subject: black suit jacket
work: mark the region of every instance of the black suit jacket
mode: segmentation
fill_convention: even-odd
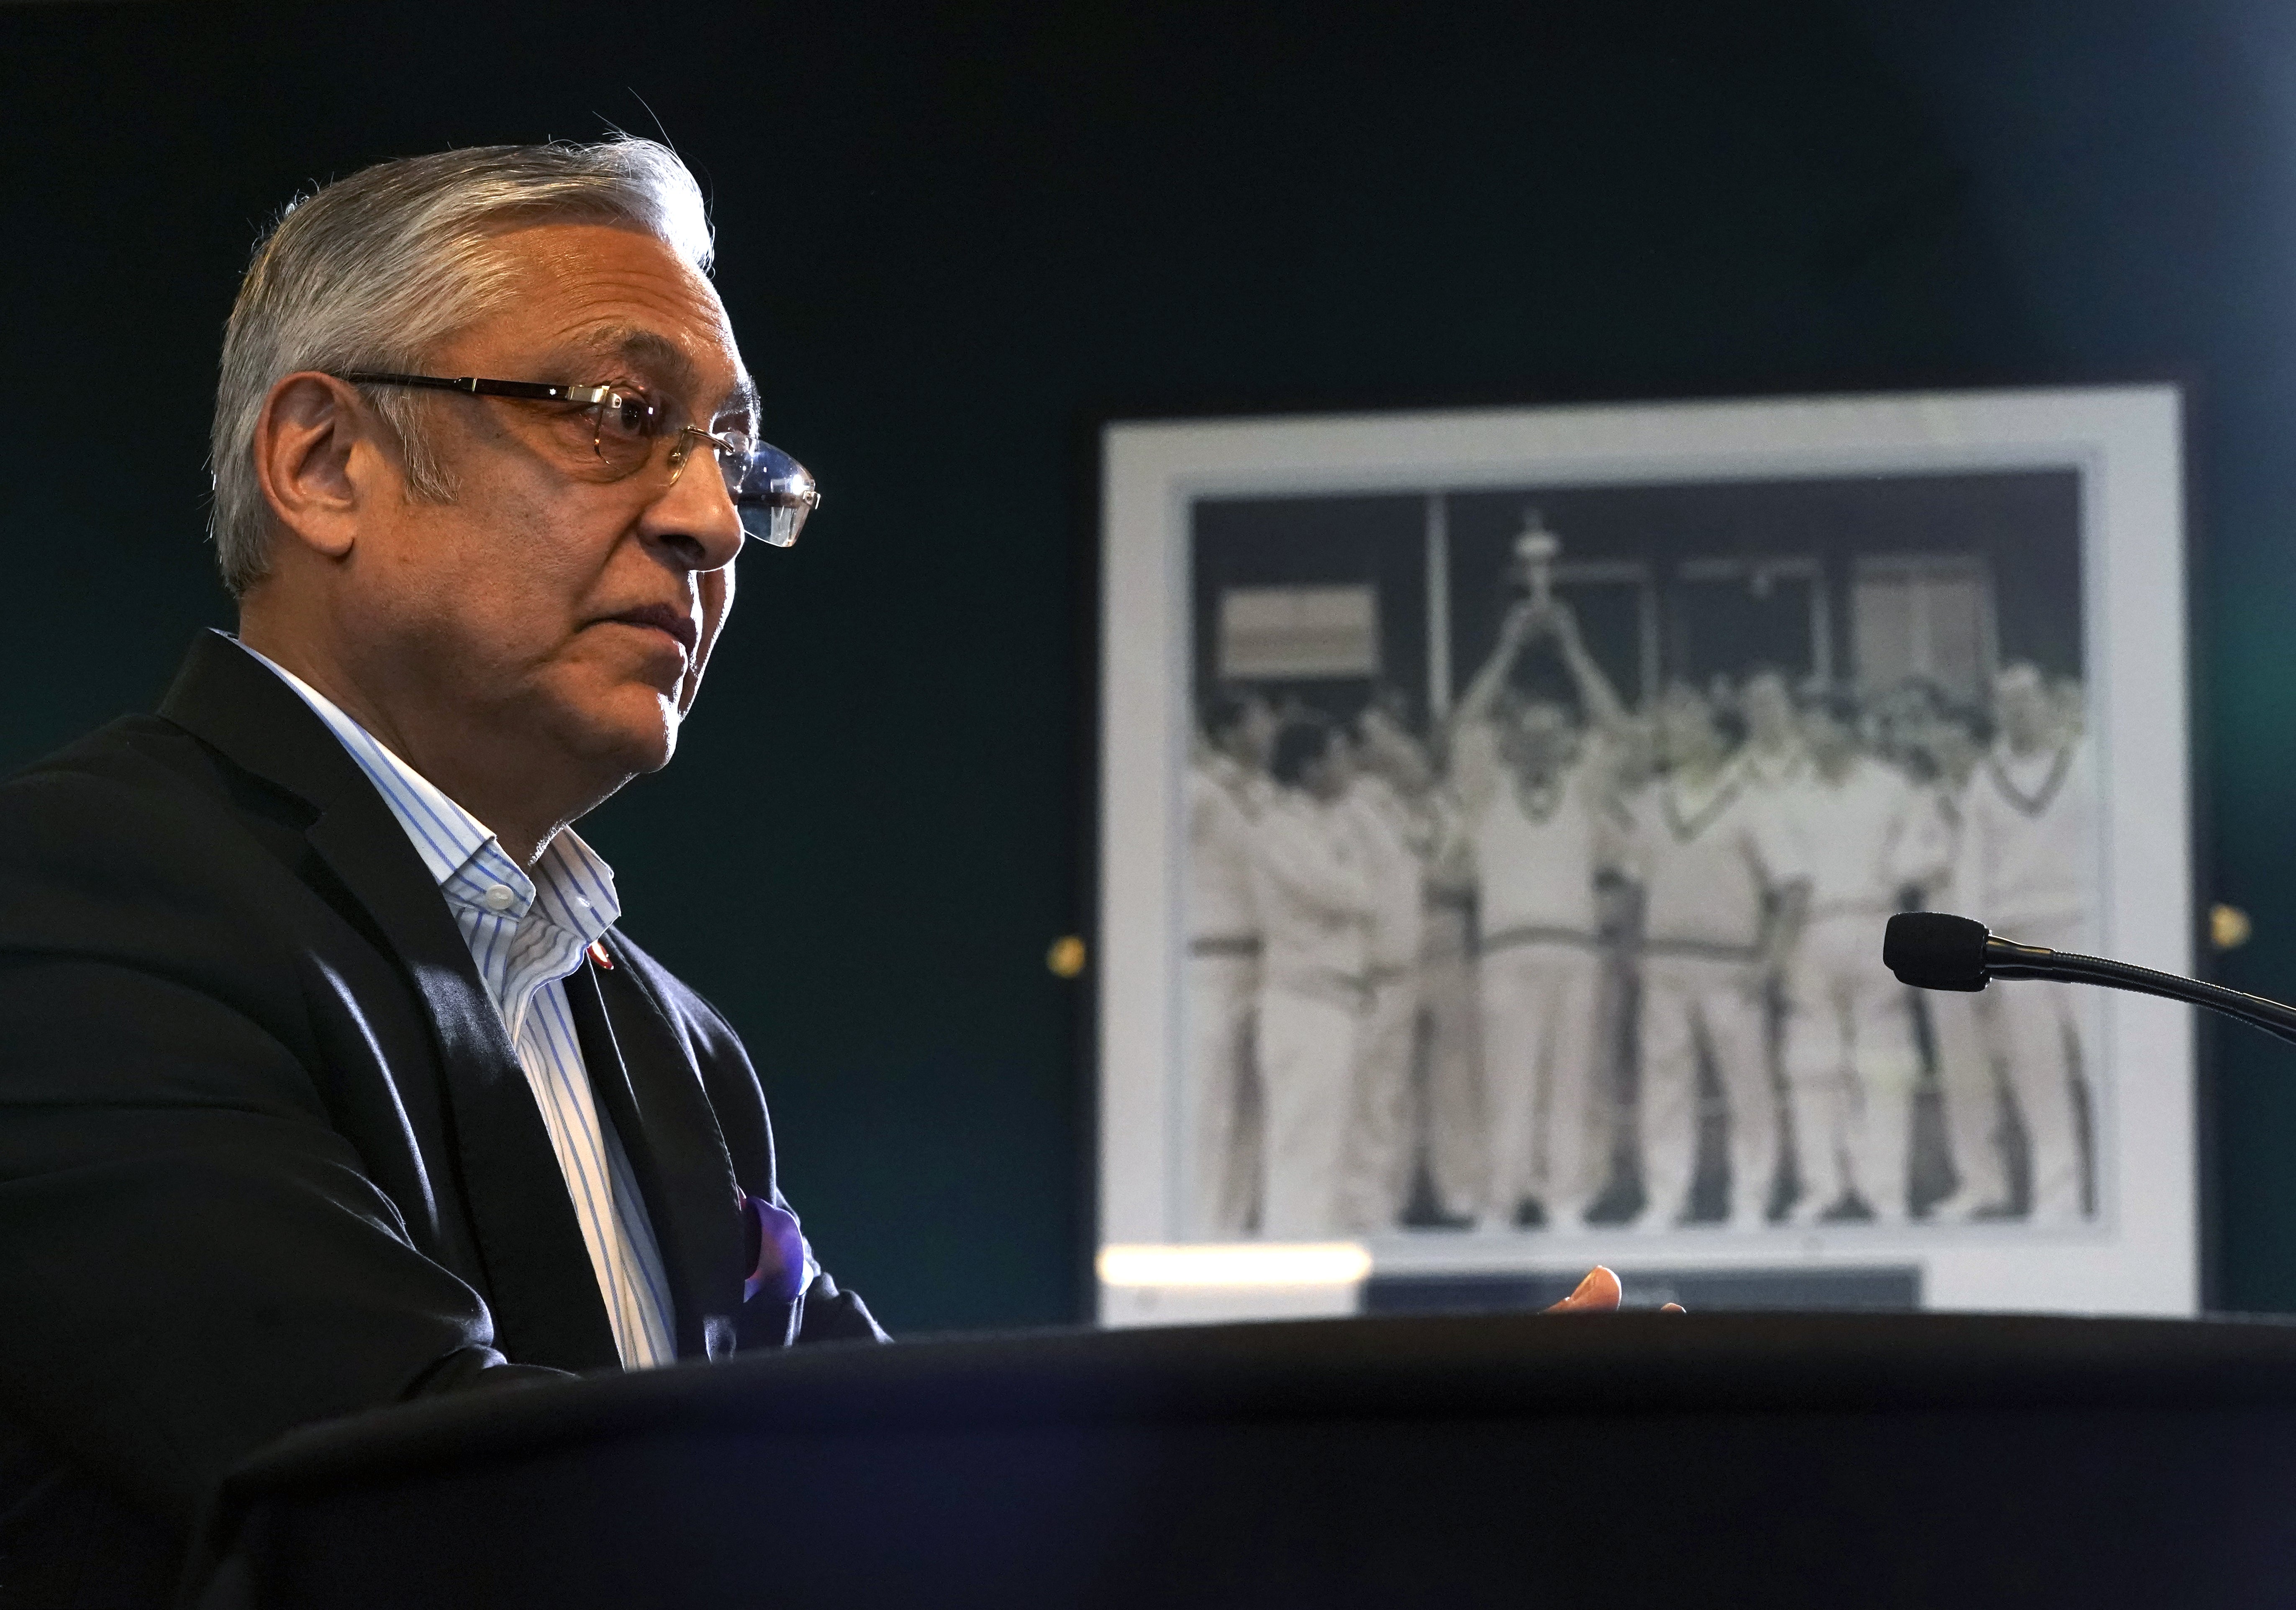
[[[133,1602],[166,1573],[212,1484],[232,1462],[292,1426],[422,1394],[618,1365],[605,1309],[534,1097],[442,896],[382,798],[296,693],[227,638],[198,640],[158,715],[119,721],[0,785],[0,1603]],[[824,1338],[882,1338],[860,1301],[823,1276],[792,1303],[744,1300],[743,1192],[780,1202],[767,1105],[739,1039],[715,1010],[617,932],[609,934],[610,969],[588,961],[565,982],[598,1105],[625,1144],[663,1253],[681,1359]]]

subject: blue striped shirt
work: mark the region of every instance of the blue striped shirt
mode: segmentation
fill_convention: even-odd
[[[573,1203],[624,1368],[638,1368],[672,1362],[671,1301],[657,1241],[622,1145],[595,1104],[562,982],[620,915],[611,870],[569,826],[544,848],[530,877],[504,851],[495,834],[314,688],[252,649],[246,650],[298,693],[340,741],[381,795],[439,887],[511,1039],[538,1107]]]

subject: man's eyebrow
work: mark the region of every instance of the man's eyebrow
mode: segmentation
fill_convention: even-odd
[[[657,332],[642,328],[614,326],[594,332],[571,342],[563,349],[567,362],[599,365],[602,372],[567,377],[586,384],[604,379],[603,367],[619,366],[660,381],[690,395],[699,383],[698,373],[684,350]],[[743,373],[709,413],[714,418],[739,410],[755,414],[756,390],[751,378]]]
[[[755,422],[759,407],[758,394],[752,378],[744,372],[717,407],[716,416],[722,417],[731,414],[740,414]]]
[[[567,379],[589,383],[611,378],[604,370],[620,364],[645,369],[669,380],[692,382],[693,366],[676,345],[653,331],[627,326],[607,326],[570,338],[558,350],[559,362],[586,366],[578,377],[570,373]]]

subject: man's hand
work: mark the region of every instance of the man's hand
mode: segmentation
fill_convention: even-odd
[[[1614,1272],[1603,1266],[1595,1266],[1569,1296],[1544,1311],[1550,1313],[1595,1313],[1617,1311],[1623,1297],[1621,1283]],[[1659,1311],[1678,1313],[1685,1311],[1679,1303],[1668,1302]]]

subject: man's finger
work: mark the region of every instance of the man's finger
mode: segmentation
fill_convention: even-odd
[[[1568,1297],[1546,1310],[1550,1313],[1576,1312],[1608,1312],[1617,1310],[1621,1301],[1622,1290],[1619,1277],[1606,1267],[1595,1266]]]

